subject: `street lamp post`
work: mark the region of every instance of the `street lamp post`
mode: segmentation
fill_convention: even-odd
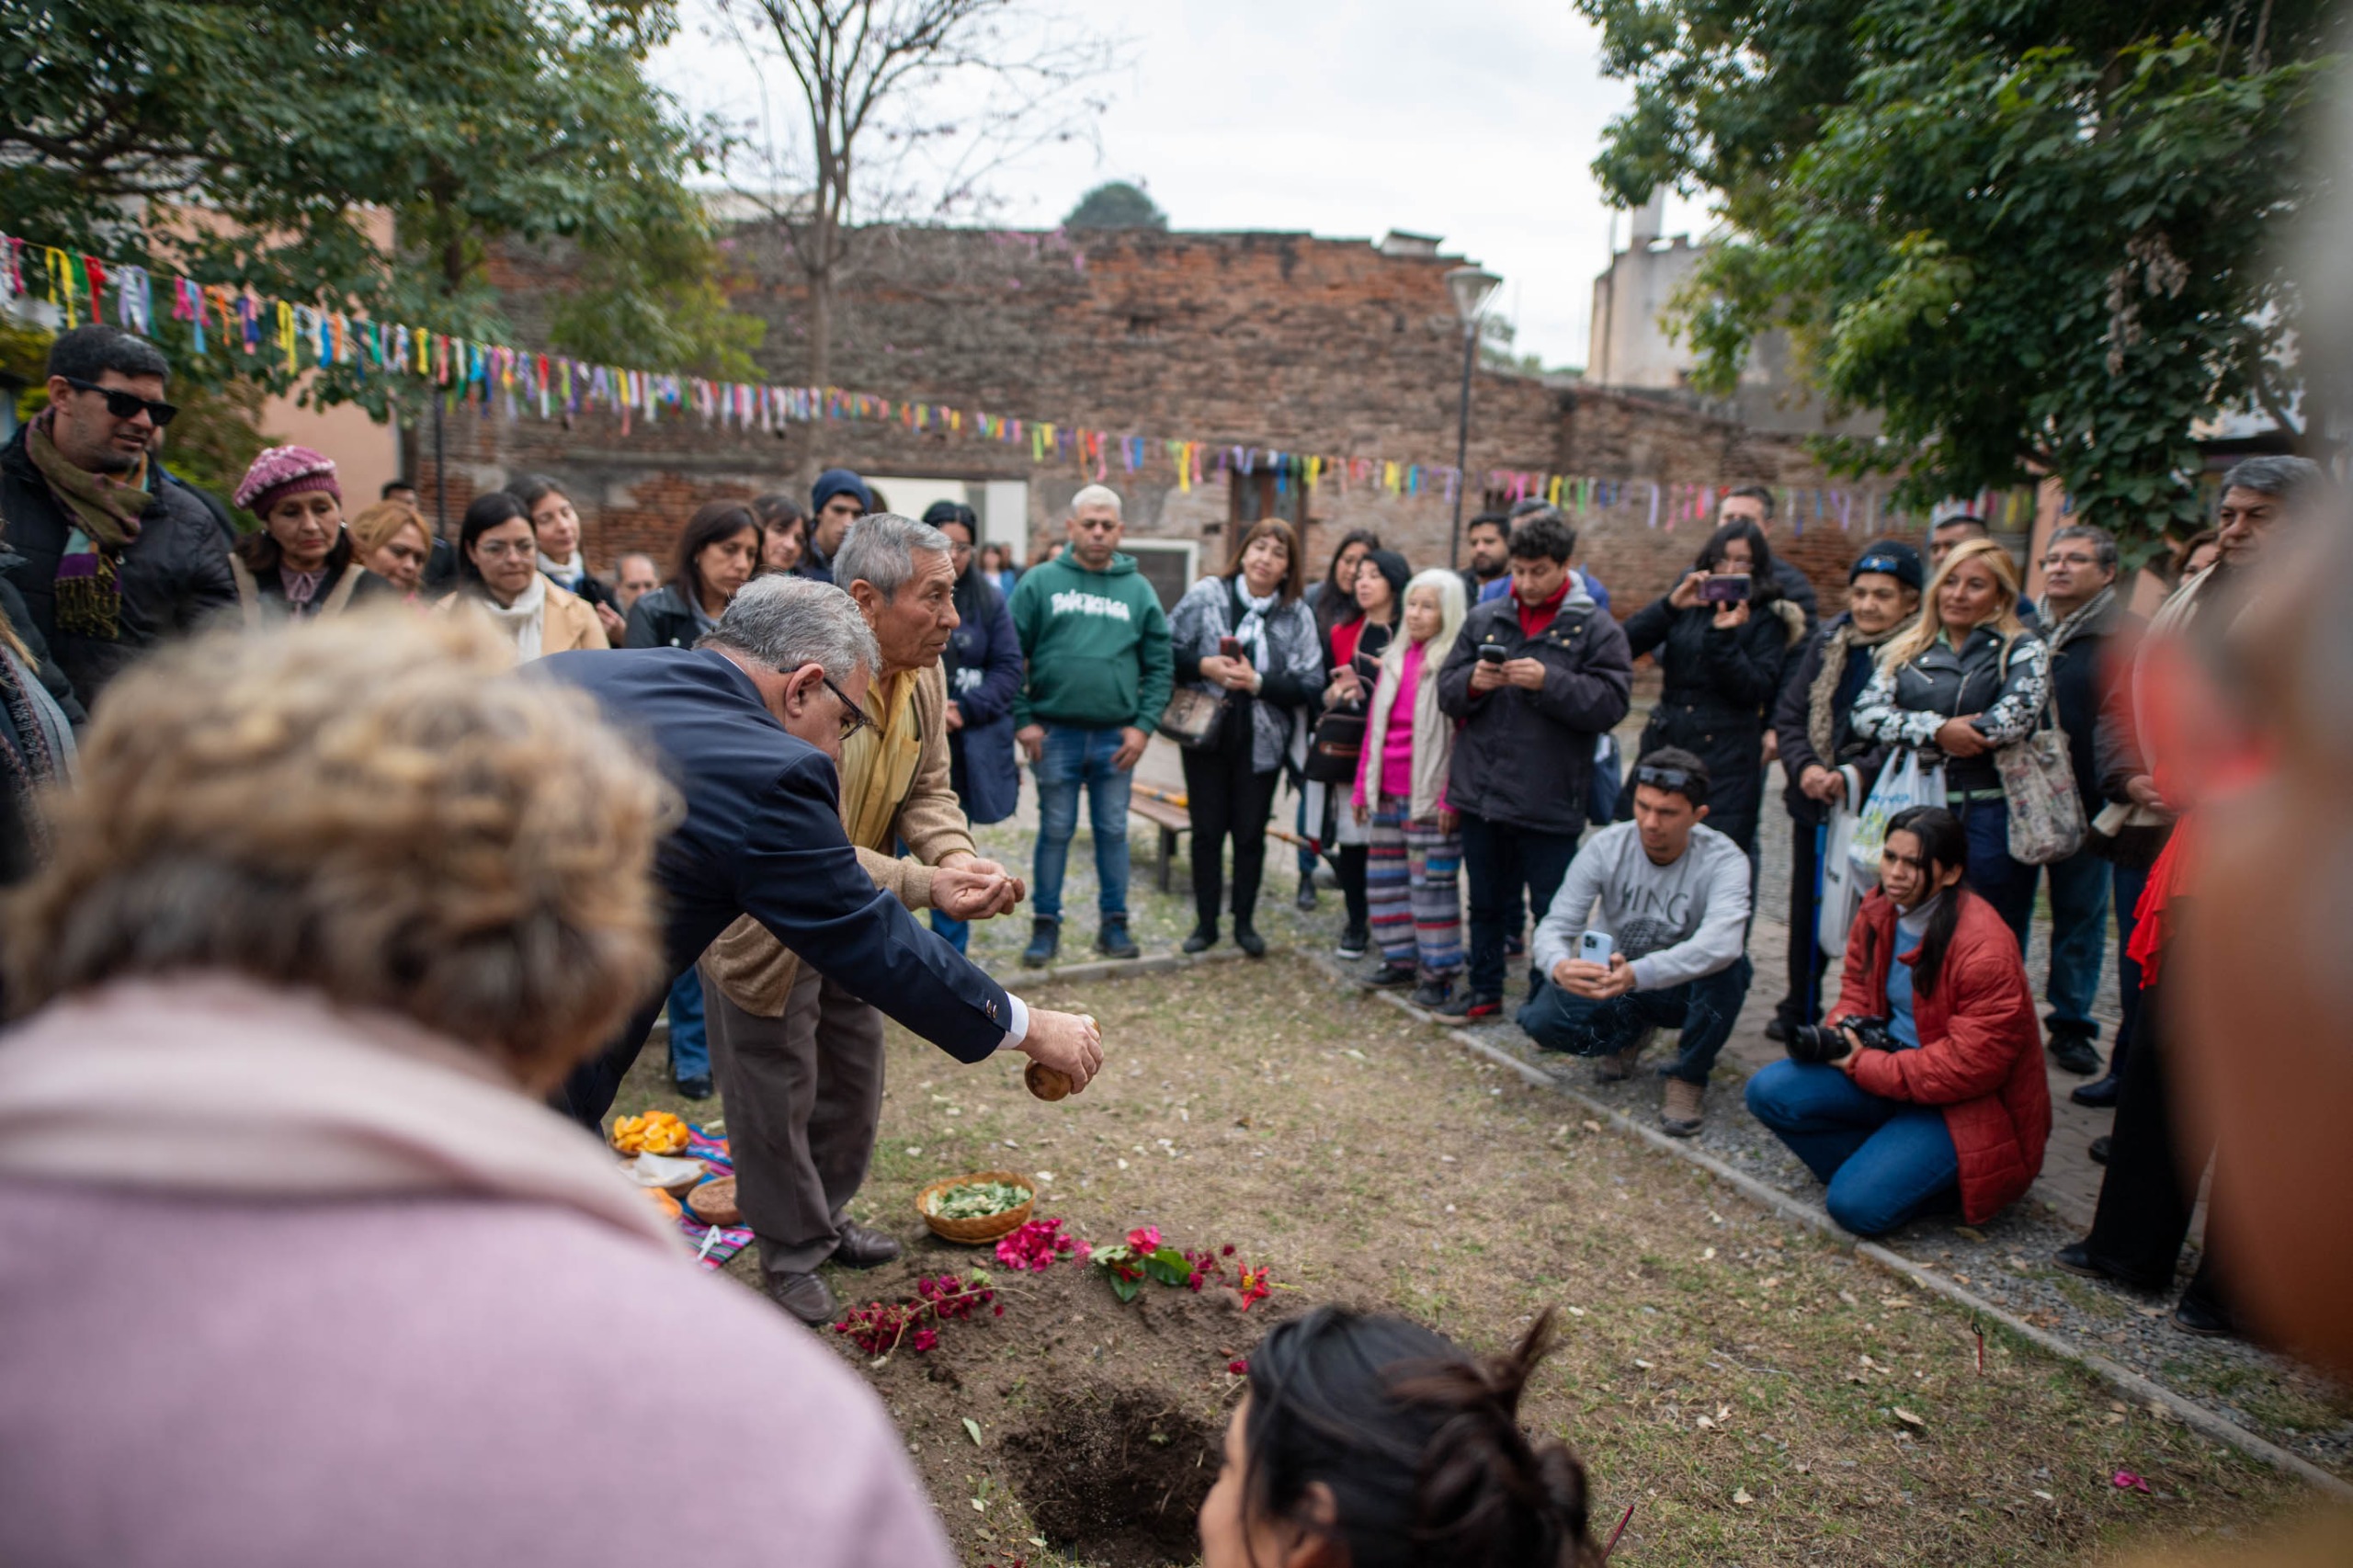
[[[1449,566],[1458,569],[1464,499],[1469,479],[1465,471],[1472,379],[1476,358],[1480,323],[1485,305],[1502,279],[1478,267],[1468,265],[1448,270],[1445,278],[1463,328],[1463,367],[1460,391],[1455,494],[1449,554]]]

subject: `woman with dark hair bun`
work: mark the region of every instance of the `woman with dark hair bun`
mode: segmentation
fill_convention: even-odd
[[[610,645],[616,645],[626,633],[626,620],[615,589],[588,571],[581,548],[582,526],[577,511],[567,493],[555,481],[540,475],[524,474],[514,477],[505,488],[523,505],[538,546],[538,569],[558,585],[593,608]]]
[[[1552,1344],[1552,1316],[1548,1309],[1509,1353],[1483,1364],[1442,1335],[1404,1319],[1326,1307],[1271,1330],[1248,1358],[1248,1387],[1227,1428],[1221,1471],[1199,1513],[1203,1568],[1297,1568],[1335,1562],[1351,1568],[1581,1568],[1599,1562],[1587,1539],[1587,1494],[1584,1469],[1563,1444],[1530,1440],[1517,1412],[1529,1378]]]
[[[460,533],[458,590],[436,605],[435,614],[470,613],[480,617],[512,642],[518,664],[558,653],[610,646],[595,609],[538,570],[538,545],[525,504],[506,491],[491,491],[476,496],[466,508]]]
[[[1868,895],[1850,929],[1839,999],[1822,1027],[1791,1030],[1789,1060],[1761,1067],[1745,1085],[1747,1107],[1826,1184],[1825,1208],[1843,1228],[1865,1236],[1885,1233],[1936,1205],[1956,1205],[1967,1223],[1980,1223],[2024,1194],[2040,1168],[2052,1117],[2031,989],[2016,943],[1997,910],[1967,884],[1968,835],[1959,817],[1940,807],[1915,807],[1897,813],[1889,824],[1881,857],[1880,886]]]

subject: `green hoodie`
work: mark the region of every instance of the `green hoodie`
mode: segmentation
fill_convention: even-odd
[[[1106,571],[1093,572],[1080,566],[1067,544],[1062,553],[1022,574],[1011,597],[1011,613],[1027,663],[1025,683],[1012,708],[1017,727],[1040,722],[1090,728],[1133,726],[1150,733],[1173,692],[1173,660],[1167,621],[1157,596],[1130,554],[1115,553]]]

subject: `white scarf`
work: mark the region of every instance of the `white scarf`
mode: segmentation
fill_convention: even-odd
[[[1268,669],[1268,662],[1264,617],[1272,612],[1279,599],[1279,587],[1261,597],[1251,597],[1238,574],[1233,581],[1233,589],[1247,612],[1233,632],[1237,641],[1248,647],[1253,668],[1262,673]]]
[[[527,663],[541,656],[547,578],[535,573],[529,586],[518,596],[511,606],[502,606],[485,591],[479,604],[495,626],[516,644],[518,663]]]
[[[559,562],[542,551],[537,553],[538,569],[568,590],[576,592],[580,583],[586,575],[584,557],[576,550],[569,562]]]
[[[339,1008],[313,993],[279,989],[229,973],[119,981],[51,1004],[11,1033],[0,1050],[0,1172],[38,1180],[234,1199],[323,1201],[446,1195],[532,1202],[572,1210],[657,1247],[682,1245],[682,1238],[627,1179],[596,1138],[531,1098],[480,1053],[391,1013]]]

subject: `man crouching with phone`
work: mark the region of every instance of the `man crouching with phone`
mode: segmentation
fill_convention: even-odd
[[[1703,1126],[1703,1091],[1715,1059],[1729,1039],[1751,982],[1752,967],[1744,950],[1751,895],[1747,857],[1730,838],[1703,824],[1711,779],[1701,760],[1687,751],[1664,747],[1640,758],[1633,772],[1634,820],[1600,829],[1579,850],[1535,935],[1531,954],[1547,981],[1517,1015],[1519,1025],[1542,1049],[1599,1059],[1598,1074],[1605,1082],[1628,1078],[1652,1032],[1660,1027],[1681,1029],[1678,1058],[1659,1069],[1665,1079],[1660,1116],[1664,1131],[1691,1137]]]

